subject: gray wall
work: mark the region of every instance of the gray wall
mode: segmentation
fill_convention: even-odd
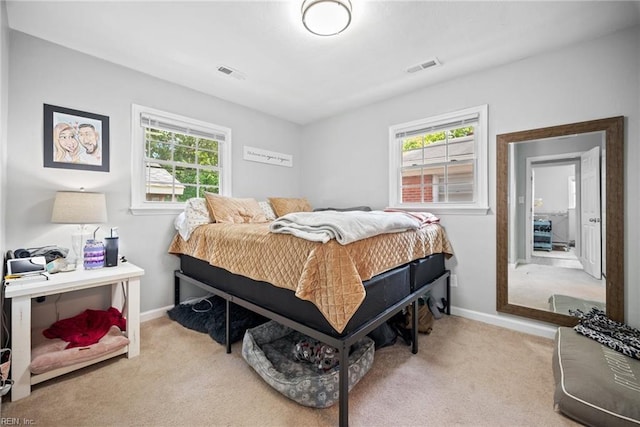
[[[175,258],[165,253],[173,232],[173,216],[132,216],[128,211],[130,196],[130,103],[137,103],[233,128],[233,195],[262,198],[273,195],[308,197],[314,206],[345,206],[367,204],[379,209],[387,205],[388,170],[388,126],[481,104],[489,104],[489,183],[491,212],[487,215],[440,215],[457,254],[448,266],[458,275],[459,287],[453,289],[453,301],[460,313],[478,317],[506,318],[495,311],[495,135],[502,133],[618,115],[626,116],[626,225],[626,314],[630,324],[640,327],[640,290],[639,237],[637,221],[640,176],[635,165],[639,163],[640,35],[638,28],[481,72],[342,114],[301,128],[296,125],[214,98],[15,32],[10,32],[8,163],[6,185],[10,189],[5,227],[7,247],[69,242],[70,229],[49,223],[54,191],[82,187],[107,193],[110,225],[120,227],[123,249],[129,258],[147,270],[142,285],[142,312],[162,308],[172,302],[172,270],[178,265]],[[108,115],[111,119],[112,171],[107,174],[42,168],[42,103],[47,103]],[[292,169],[242,161],[243,144],[295,155]]]
[[[458,276],[459,287],[452,289],[453,304],[467,314],[509,321],[511,316],[496,313],[496,283],[495,262],[496,242],[495,195],[496,171],[496,135],[528,129],[622,115],[626,117],[626,207],[625,211],[626,257],[626,317],[632,325],[640,326],[640,286],[638,238],[638,164],[640,160],[638,133],[639,91],[639,33],[637,28],[478,73],[378,103],[304,127],[303,167],[303,188],[313,204],[342,206],[365,204],[378,208],[387,206],[388,166],[388,126],[482,104],[489,104],[489,190],[490,214],[481,216],[459,215],[440,215],[456,253],[454,261],[448,264]]]
[[[538,199],[542,202],[542,206],[534,208],[536,212],[567,212],[569,203],[569,178],[575,176],[575,165],[570,165],[556,166],[547,165],[534,167],[535,179],[535,191],[534,198]]]
[[[7,161],[6,153],[7,149],[8,97],[9,88],[8,79],[9,32],[6,9],[6,3],[2,0],[0,3],[0,253],[5,253],[5,221],[6,203],[5,199],[6,195],[6,179]]]
[[[6,176],[7,162],[6,158],[7,136],[7,128],[8,80],[9,30],[7,20],[6,5],[4,0],[0,1],[0,253],[5,254],[5,221],[6,203],[5,199],[6,195]],[[5,343],[5,334],[4,329],[3,320],[0,316],[0,347],[3,347]]]
[[[300,185],[300,127],[292,123],[167,82],[15,31],[10,31],[10,78],[7,186],[10,190],[7,195],[6,239],[7,247],[11,248],[59,244],[70,248],[70,235],[74,226],[51,224],[49,220],[56,190],[76,190],[80,187],[107,193],[108,223],[103,227],[119,226],[121,253],[146,270],[141,291],[141,308],[143,312],[168,306],[173,302],[173,270],[178,267],[177,257],[168,254],[167,249],[174,234],[173,223],[175,215],[134,216],[129,212],[131,169],[131,104],[136,103],[232,128],[233,158],[233,195],[244,197],[292,196],[303,194]],[[110,147],[111,157],[109,173],[43,168],[43,103],[110,116]],[[243,145],[294,155],[294,168],[275,166],[241,160]]]

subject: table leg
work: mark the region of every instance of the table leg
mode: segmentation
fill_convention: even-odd
[[[140,352],[140,282],[139,278],[132,278],[125,281],[126,296],[127,300],[126,307],[127,329],[127,336],[130,341],[128,348],[127,358],[132,358],[138,356]]]
[[[14,382],[11,391],[12,402],[30,395],[31,381],[31,375],[29,367],[31,359],[31,299],[28,295],[22,297],[16,297],[11,299],[12,323],[11,334],[12,340],[11,371],[11,376]]]

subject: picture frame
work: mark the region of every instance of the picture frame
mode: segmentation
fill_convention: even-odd
[[[109,172],[109,117],[102,115],[48,104],[44,104],[44,167],[94,171]]]

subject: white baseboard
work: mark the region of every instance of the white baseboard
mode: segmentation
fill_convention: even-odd
[[[171,305],[169,306],[168,306],[144,312],[140,314],[140,319],[141,323],[158,318],[162,317],[167,315],[167,311],[175,306]]]
[[[452,306],[451,309],[451,314],[466,318],[501,327],[538,336],[549,338],[554,338],[558,326],[526,320],[507,315],[498,315],[488,314]]]
[[[516,263],[510,263],[507,265],[511,268],[516,268],[521,265],[526,264],[527,264],[526,260],[524,259],[518,259],[514,262]]]

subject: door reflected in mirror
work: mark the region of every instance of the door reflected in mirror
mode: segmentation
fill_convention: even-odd
[[[606,167],[604,163],[606,146],[603,132],[593,132],[565,137],[515,143],[509,153],[510,181],[515,184],[510,187],[509,248],[509,303],[569,315],[571,310],[587,311],[594,306],[605,311],[606,293],[606,283],[602,277],[602,264],[606,256],[601,245],[601,213],[599,200],[606,198],[604,181]]]
[[[575,310],[589,311],[591,307],[603,308],[611,319],[624,321],[623,160],[623,116],[497,135],[497,311],[564,325],[574,325],[578,320],[569,313]]]

